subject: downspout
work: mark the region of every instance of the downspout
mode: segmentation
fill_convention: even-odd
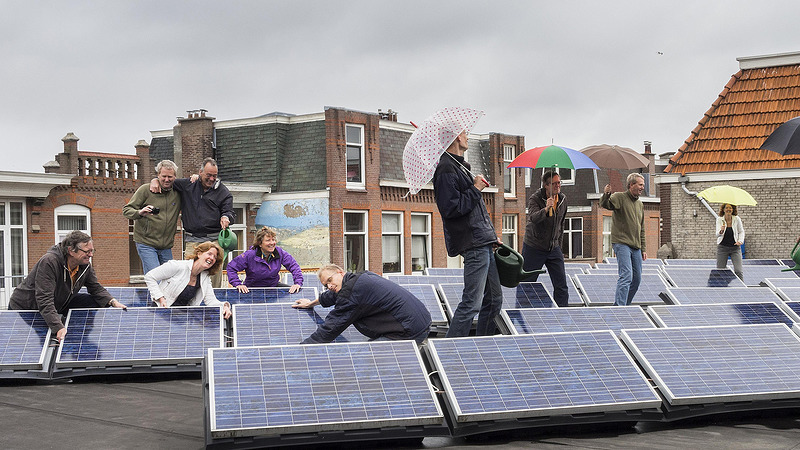
[[[697,192],[692,192],[687,189],[686,184],[690,179],[686,176],[682,176],[678,178],[678,179],[684,192],[699,199],[700,201],[716,219],[717,215],[718,216],[717,212],[712,208],[704,198],[697,196]]]

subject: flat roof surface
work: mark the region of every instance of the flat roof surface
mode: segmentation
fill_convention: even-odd
[[[200,374],[98,376],[56,381],[0,380],[0,416],[3,422],[3,431],[0,435],[0,448],[147,448],[196,449],[204,447],[203,394]],[[677,448],[784,449],[800,446],[800,410],[792,409],[711,416],[668,423],[645,422],[597,426],[574,425],[540,429],[519,430],[465,438],[429,437],[420,442],[396,441],[381,448],[481,448],[490,449],[541,448],[630,448],[673,449]],[[319,448],[365,448],[371,445],[363,443],[330,444]]]

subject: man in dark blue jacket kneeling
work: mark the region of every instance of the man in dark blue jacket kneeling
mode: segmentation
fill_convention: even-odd
[[[344,272],[341,267],[331,264],[322,267],[318,272],[318,276],[323,285],[328,288],[316,300],[298,299],[293,306],[297,308],[312,308],[318,304],[324,307],[334,306],[333,310],[329,312],[325,320],[314,333],[302,342],[302,344],[331,342],[352,324],[360,332],[372,340],[415,340],[419,345],[426,339],[430,331],[431,317],[429,312],[419,299],[399,285],[372,272],[367,271],[359,273]]]

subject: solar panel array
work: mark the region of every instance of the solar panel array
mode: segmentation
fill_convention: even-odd
[[[431,315],[433,325],[446,325],[448,321],[437,292],[433,285],[427,284],[406,284],[402,286],[422,302]]]
[[[318,306],[311,309],[293,308],[291,304],[280,303],[270,304],[241,304],[233,306],[233,328],[234,346],[240,347],[251,346],[282,345],[298,344],[317,330],[318,326],[323,323],[329,310]],[[363,342],[369,339],[360,333],[351,325],[333,342]]]
[[[585,274],[575,276],[575,281],[581,291],[588,306],[605,305],[610,305],[614,304],[618,277],[605,274]],[[662,291],[667,290],[668,286],[661,276],[656,273],[642,273],[639,287],[636,294],[633,299],[632,304],[663,304],[663,301],[659,295]]]
[[[151,307],[156,306],[152,300],[148,288],[126,287],[108,287],[107,290],[109,294],[128,307]]]
[[[622,330],[622,339],[642,365],[671,405],[701,404],[711,402],[729,402],[763,400],[800,397],[800,338],[783,324],[692,327]]]
[[[751,286],[757,286],[761,284],[763,280],[768,279],[786,278],[792,280],[800,280],[793,272],[782,272],[781,270],[786,267],[775,265],[754,265],[752,266],[743,267],[743,280],[746,285]]]
[[[665,266],[703,266],[716,267],[716,259],[665,259],[664,262]]]
[[[501,317],[511,334],[523,334],[610,330],[616,332],[624,328],[651,328],[656,327],[641,307],[627,307],[623,308],[607,306],[609,307],[577,308],[546,308],[510,309],[501,311]]]
[[[764,285],[774,289],[785,287],[800,287],[800,277],[788,277],[786,278],[767,278],[762,281],[762,285]]]
[[[425,269],[425,275],[432,276],[458,276],[463,278],[463,268],[439,268],[429,267]]]
[[[427,348],[440,377],[456,424],[475,421],[545,416],[656,407],[661,404],[660,399],[613,334],[606,332],[569,333],[441,339],[430,340]]]
[[[509,288],[503,287],[503,309],[520,308],[549,308],[557,306],[550,295],[545,288],[542,283],[537,283],[524,282],[519,284],[516,288]],[[452,317],[458,305],[461,301],[464,287],[463,284],[451,283],[443,283],[439,285],[439,290],[444,300],[448,315]]]
[[[664,292],[665,300],[669,303],[677,305],[696,304],[723,303],[774,302],[780,301],[780,299],[771,289],[764,287],[734,287],[721,289],[719,288],[697,287],[683,287],[679,288],[671,287]]]
[[[690,268],[684,267],[675,267],[665,266],[664,271],[670,283],[677,287],[744,287],[745,285],[733,272],[731,269],[720,269],[704,267],[694,267]]]
[[[318,292],[316,288],[310,287],[302,287],[296,293],[290,294],[289,287],[267,287],[263,288],[249,288],[249,293],[242,293],[235,289],[230,288],[226,289],[214,289],[216,298],[221,301],[227,301],[232,304],[267,303],[284,303],[288,302],[293,303],[300,298],[314,299],[318,297]]]
[[[443,415],[428,381],[427,375],[416,347],[412,341],[396,341],[346,344],[213,349],[208,351],[209,415],[210,434],[214,437],[251,436],[260,434],[277,435],[285,433],[318,432],[322,431],[441,424]]]
[[[800,316],[800,301],[786,301],[785,303],[786,307],[788,307],[790,311],[791,312],[798,316]]]
[[[568,299],[568,306],[585,306],[584,300],[576,288],[572,277],[567,273],[566,281],[569,298]],[[540,274],[536,281],[542,283],[547,291],[552,295],[554,295],[554,290],[551,278],[548,274]]]
[[[0,370],[10,370],[43,369],[44,358],[50,334],[48,326],[38,311],[5,311],[0,311]]]
[[[205,355],[205,349],[224,346],[221,307],[174,307],[170,308],[130,308],[126,311],[118,308],[88,309],[73,309],[69,311],[65,325],[69,329],[59,349],[55,365],[63,367],[112,366],[127,365],[134,363],[160,364],[169,363],[199,363]]]
[[[445,275],[439,276],[415,275],[387,274],[386,278],[400,285],[413,284],[429,284],[436,285],[442,283],[463,283],[464,279],[463,276],[449,276]]]
[[[786,301],[800,301],[800,287],[783,287],[778,289],[777,294]]]
[[[656,258],[649,258],[642,261],[642,265],[651,265],[662,266],[664,265],[664,261],[660,259]],[[604,263],[611,265],[617,265],[618,261],[617,257],[604,257]],[[603,264],[598,264],[594,267],[599,267],[605,265]]]
[[[761,303],[724,303],[684,305],[652,306],[647,311],[660,327],[703,326],[778,323],[783,323],[791,326],[794,322],[776,303],[768,302]]]

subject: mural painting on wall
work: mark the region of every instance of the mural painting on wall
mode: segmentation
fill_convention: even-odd
[[[277,200],[264,201],[258,211],[255,221],[257,227],[267,226],[276,230],[279,246],[291,254],[302,268],[315,268],[329,262],[329,203],[328,198],[307,198],[305,199]]]

